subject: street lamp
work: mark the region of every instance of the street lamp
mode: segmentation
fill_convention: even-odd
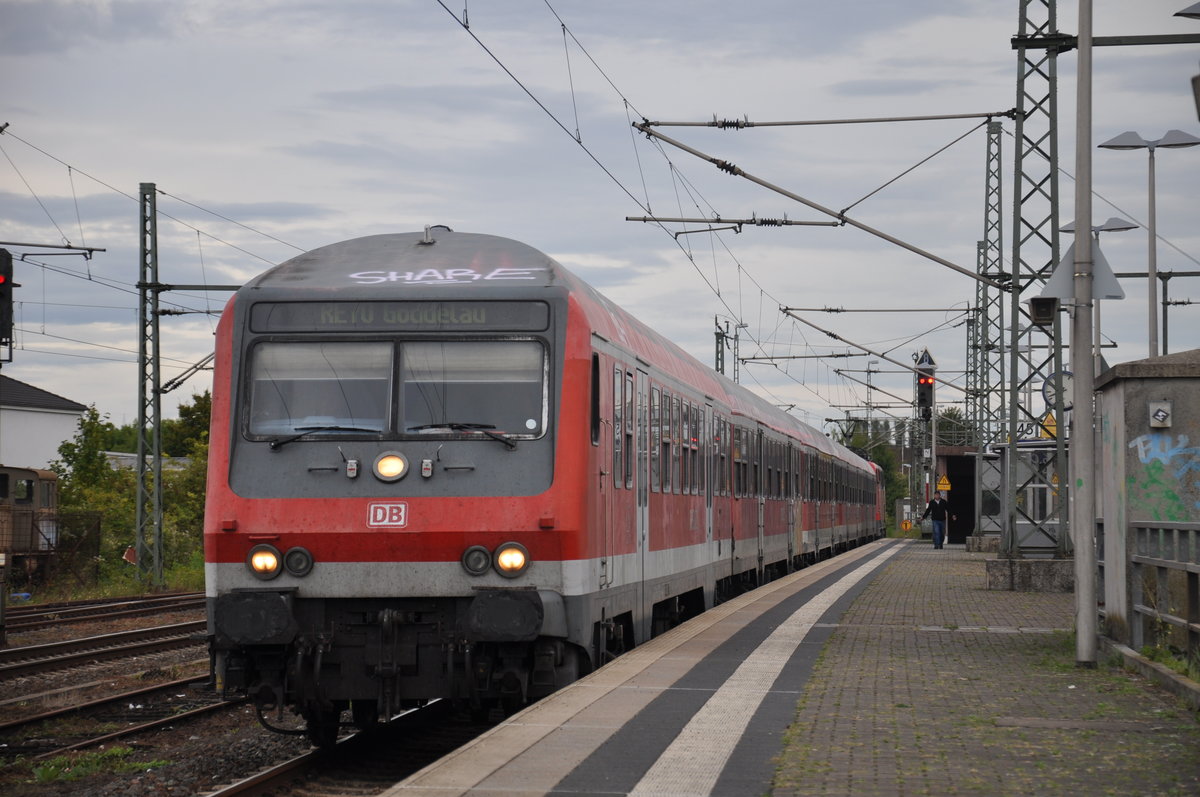
[[[1093,347],[1095,373],[1099,374],[1102,370],[1101,309],[1100,299],[1094,299]],[[1117,217],[1111,217],[1102,224],[1091,226],[1096,244],[1096,249],[1099,249],[1100,232],[1125,231],[1138,228],[1139,224]],[[1061,233],[1074,233],[1074,222],[1060,228]],[[1164,349],[1165,347],[1165,322],[1166,316],[1164,311]]]
[[[1149,172],[1148,191],[1149,195],[1148,228],[1149,245],[1148,250],[1148,270],[1149,350],[1149,357],[1158,357],[1157,288],[1156,243],[1155,166],[1155,151],[1157,147],[1178,148],[1194,146],[1200,143],[1200,138],[1179,130],[1171,129],[1160,139],[1148,141],[1135,132],[1129,131],[1098,145],[1101,148],[1121,150],[1147,149],[1149,154]]]

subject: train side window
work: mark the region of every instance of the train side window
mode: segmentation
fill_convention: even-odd
[[[55,486],[53,482],[47,481],[41,482],[41,501],[39,506],[43,508],[51,508],[55,506],[54,493]]]
[[[741,441],[740,430],[734,425],[730,423],[729,430],[730,462],[732,467],[730,486],[731,492],[734,497],[740,497],[741,491],[741,474],[740,449]]]
[[[671,458],[672,444],[671,421],[671,410],[672,402],[670,394],[665,388],[662,393],[662,405],[660,423],[661,433],[660,437],[661,459],[661,488],[663,493],[669,493],[671,488]]]
[[[622,444],[624,432],[623,428],[623,376],[620,367],[615,367],[613,373],[613,485],[619,488],[624,485]]]
[[[753,466],[753,483],[752,487],[754,495],[759,496],[763,495],[765,491],[763,482],[764,448],[764,442],[762,432],[758,431],[756,435],[755,444]]]
[[[661,390],[657,387],[652,387],[651,392],[650,421],[651,438],[650,443],[650,483],[652,492],[659,492],[661,488],[661,444],[662,439],[661,418]]]
[[[727,494],[728,486],[728,450],[727,425],[723,418],[714,415],[713,422],[713,455],[715,470],[713,477],[713,486],[716,493],[723,496]]]
[[[32,479],[18,479],[15,483],[15,488],[13,491],[13,499],[14,503],[25,504],[32,504],[34,496],[34,483]]]
[[[740,431],[733,423],[727,426],[729,436],[728,440],[729,460],[731,468],[729,485],[731,494],[735,497],[740,496]]]
[[[682,481],[681,476],[681,463],[680,463],[682,443],[681,424],[682,426],[681,401],[680,396],[673,396],[672,423],[672,491],[677,494],[681,492]]]
[[[599,355],[594,353],[591,362],[590,387],[590,424],[591,442],[592,446],[598,446],[600,441],[601,418],[600,397],[600,368]]]
[[[691,492],[691,482],[692,478],[691,467],[691,403],[684,401],[683,406],[683,420],[679,430],[682,434],[679,439],[682,446],[679,451],[680,486],[685,496]]]
[[[0,499],[7,499],[9,496],[9,473],[0,473]]]
[[[773,469],[770,487],[772,498],[778,498],[782,497],[782,480],[783,476],[780,445],[777,441],[773,441],[771,445],[771,458]]]

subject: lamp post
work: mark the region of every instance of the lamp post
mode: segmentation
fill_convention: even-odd
[[[1148,222],[1148,284],[1149,340],[1149,357],[1158,357],[1158,333],[1157,310],[1158,296],[1156,254],[1157,247],[1155,189],[1155,150],[1160,147],[1171,148],[1191,147],[1200,144],[1200,138],[1179,130],[1171,129],[1161,139],[1151,140],[1144,139],[1136,132],[1128,131],[1098,145],[1101,148],[1121,150],[1148,149],[1149,169],[1148,187],[1149,199]]]
[[[872,391],[871,376],[874,371],[871,367],[879,364],[879,360],[869,360],[867,364],[866,373],[867,399],[867,438],[869,442],[873,433]]]

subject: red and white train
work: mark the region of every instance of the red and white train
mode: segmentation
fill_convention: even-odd
[[[215,682],[224,693],[249,693],[262,712],[285,707],[304,716],[313,743],[331,744],[346,709],[357,726],[434,697],[455,698],[478,710],[515,707],[559,688],[618,654],[727,598],[831,553],[880,536],[884,524],[880,469],[693,359],[542,253],[516,241],[438,227],[420,233],[377,235],[333,244],[296,257],[249,282],[230,300],[218,327],[205,532],[209,634]]]

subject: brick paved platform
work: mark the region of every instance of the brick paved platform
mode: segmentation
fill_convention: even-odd
[[[1075,667],[1074,595],[985,591],[984,561],[995,554],[966,552],[961,545],[935,551],[929,543],[915,542],[890,560],[846,611],[824,649],[805,688],[779,758],[772,795],[1136,794],[1143,795],[1200,794],[1200,722],[1182,701],[1147,680],[1116,667],[1116,659],[1103,655],[1096,670]]]

